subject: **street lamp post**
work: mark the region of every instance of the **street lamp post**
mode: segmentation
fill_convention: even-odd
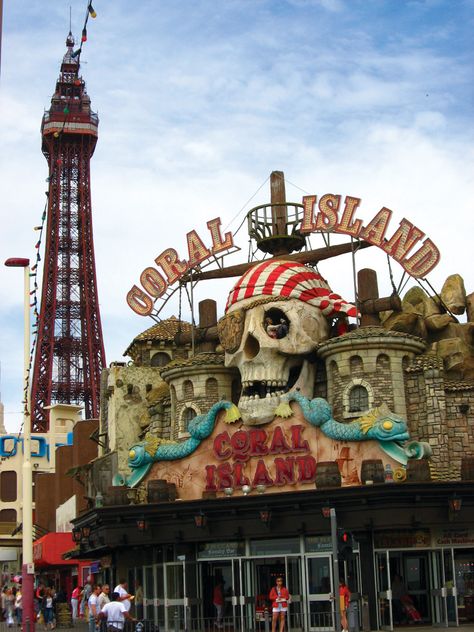
[[[32,516],[33,510],[32,487],[31,442],[30,393],[29,369],[30,363],[30,260],[25,258],[10,258],[5,261],[5,265],[9,267],[20,267],[24,269],[24,397],[23,420],[23,453],[22,476],[22,600],[23,607],[22,612],[22,627],[24,631],[34,632],[35,624],[34,599],[33,530],[33,523]]]

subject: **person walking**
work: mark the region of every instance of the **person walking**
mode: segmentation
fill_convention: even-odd
[[[140,620],[143,619],[144,611],[144,595],[142,585],[138,579],[135,583],[135,610],[136,618]]]
[[[136,621],[130,614],[122,601],[119,593],[114,591],[112,594],[110,602],[105,604],[102,610],[99,614],[99,618],[106,621],[108,632],[122,632],[124,627],[125,620]]]
[[[83,588],[82,597],[80,607],[80,616],[88,618],[87,606],[89,598],[92,592],[92,577],[88,575],[86,583]]]
[[[54,600],[52,592],[50,588],[46,588],[43,595],[42,600],[41,607],[41,611],[43,615],[44,625],[44,630],[53,629],[54,627]]]
[[[107,603],[110,603],[110,588],[108,584],[104,584],[102,587],[102,591],[99,596],[98,601],[98,613],[100,614]],[[100,628],[101,632],[106,632],[107,625],[105,619],[100,619]]]
[[[124,605],[127,611],[130,611],[131,605],[131,600],[135,598],[128,591],[128,586],[126,580],[122,578],[119,580],[119,584],[115,587],[114,592],[118,592],[120,599]]]
[[[342,579],[339,583],[339,592],[340,608],[341,620],[342,632],[348,632],[348,628],[347,611],[349,605],[350,599],[351,594],[348,587]]]
[[[7,588],[5,595],[5,619],[8,627],[13,627],[14,623],[15,601],[15,596],[13,592],[12,588]]]
[[[279,622],[279,632],[284,632],[286,616],[288,609],[288,604],[290,599],[290,595],[288,589],[284,585],[282,576],[276,579],[276,585],[270,590],[269,597],[272,602],[272,632],[276,632],[278,620]]]
[[[16,593],[15,598],[15,612],[18,626],[19,625],[21,625],[22,621],[22,597],[21,586],[19,586]]]
[[[217,579],[213,592],[213,604],[215,608],[216,612],[216,626],[219,628],[223,628],[224,602],[223,583],[221,579]]]
[[[71,597],[71,601],[72,615],[73,621],[77,619],[79,615],[79,605],[82,595],[82,586],[76,585],[72,592]]]
[[[98,606],[99,595],[101,592],[101,586],[96,584],[92,585],[92,591],[90,596],[88,600],[88,628],[89,632],[95,632],[96,627],[96,623],[98,619],[99,611],[99,604]]]

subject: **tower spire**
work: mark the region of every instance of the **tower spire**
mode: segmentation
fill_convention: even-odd
[[[98,117],[91,109],[84,81],[79,75],[79,62],[73,55],[74,39],[70,30],[66,40],[67,51],[62,61],[59,75],[49,110],[45,112],[42,122],[42,150],[49,165],[49,181],[47,223],[47,237],[35,359],[32,384],[32,431],[45,432],[49,426],[49,406],[54,403],[84,404],[85,418],[98,417],[100,373],[106,363],[99,309],[94,253],[90,183],[90,161],[96,145],[98,133]]]

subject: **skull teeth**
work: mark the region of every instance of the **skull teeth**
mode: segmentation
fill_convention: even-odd
[[[282,394],[288,391],[288,384],[281,380],[262,380],[260,381],[244,381],[242,384],[242,399],[262,399]]]

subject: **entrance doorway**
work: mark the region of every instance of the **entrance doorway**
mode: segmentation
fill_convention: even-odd
[[[310,630],[334,630],[333,600],[334,590],[332,562],[332,557],[328,555],[319,555],[306,558],[307,585],[308,587],[308,615],[309,617],[308,626]]]
[[[474,557],[472,549],[460,549],[446,548],[441,550],[405,551],[384,551],[375,553],[379,625],[381,629],[392,630],[396,626],[420,622],[439,627],[455,626],[474,621]]]

